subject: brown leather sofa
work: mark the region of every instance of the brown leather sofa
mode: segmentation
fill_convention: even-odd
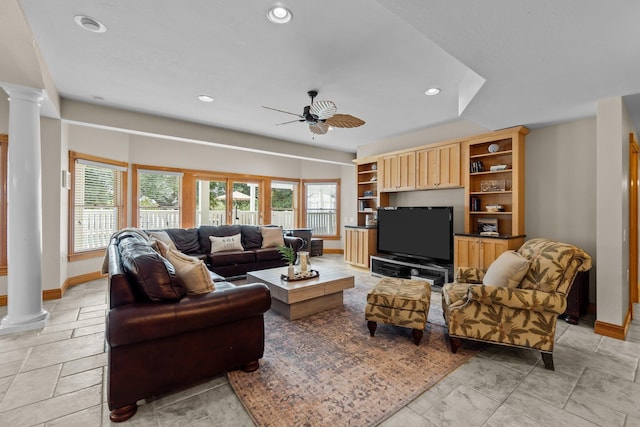
[[[113,238],[107,250],[109,279],[108,308],[105,333],[108,351],[107,397],[111,421],[118,422],[126,420],[135,414],[138,400],[165,393],[204,381],[228,370],[241,369],[252,371],[257,369],[264,350],[264,314],[270,307],[271,301],[269,289],[262,284],[250,284],[237,287],[227,282],[216,282],[214,291],[197,295],[186,295],[184,288],[177,280],[171,264],[152,249],[148,241],[132,233],[124,233]]]
[[[261,227],[248,225],[229,225],[213,226],[203,225],[197,228],[183,229],[168,229],[164,230],[176,245],[177,249],[186,254],[203,260],[212,271],[226,278],[242,276],[251,271],[285,266],[286,262],[278,251],[276,247],[262,247],[263,241],[261,231]],[[239,250],[211,253],[211,245],[210,236],[221,237],[233,236],[240,233],[243,250]],[[305,244],[304,240],[299,237],[283,235],[284,245],[293,247],[297,251],[301,250]]]

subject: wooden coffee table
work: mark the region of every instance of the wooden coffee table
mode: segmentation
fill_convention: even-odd
[[[296,281],[286,281],[281,279],[281,275],[287,273],[287,267],[279,267],[270,269],[247,272],[247,283],[261,282],[267,285],[270,290],[272,299],[272,309],[290,321],[322,311],[343,306],[343,290],[354,287],[354,277],[337,271],[313,269],[319,271],[319,276],[315,278]]]

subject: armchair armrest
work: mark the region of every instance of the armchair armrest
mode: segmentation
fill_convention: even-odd
[[[189,331],[207,328],[262,314],[270,308],[271,300],[269,289],[265,285],[256,283],[227,289],[216,290],[207,294],[195,296],[188,296],[175,303],[135,303],[117,307],[107,313],[106,339],[110,346],[114,347],[146,341],[169,337]]]
[[[473,267],[457,267],[454,276],[456,282],[461,283],[479,284],[483,283],[485,273],[483,270]]]
[[[292,247],[297,253],[304,245],[304,241],[305,240],[300,237],[286,235],[284,236],[283,237],[285,246],[289,246]]]
[[[566,309],[567,302],[565,296],[559,293],[552,293],[536,290],[512,288],[498,287],[491,285],[470,285],[468,295],[470,300],[478,302],[485,305],[500,305],[511,308],[529,310],[536,312],[551,312],[557,314],[562,314]]]

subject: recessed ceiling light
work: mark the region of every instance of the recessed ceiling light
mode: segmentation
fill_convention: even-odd
[[[441,91],[441,89],[437,88],[430,88],[425,91],[425,95],[431,96],[439,94]]]
[[[105,26],[100,22],[93,18],[83,15],[76,15],[74,18],[75,22],[82,28],[89,31],[99,33],[103,33],[107,30]]]
[[[276,4],[270,8],[267,14],[268,18],[271,22],[279,24],[283,24],[287,23],[292,19],[292,15],[291,11],[287,8],[280,4]]]
[[[214,100],[214,98],[208,95],[203,95],[205,94],[198,96],[198,99],[203,102],[213,102]]]

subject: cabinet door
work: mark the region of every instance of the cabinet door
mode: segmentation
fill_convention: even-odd
[[[438,188],[459,187],[461,182],[460,175],[460,144],[452,144],[445,146],[439,147],[437,151],[438,175]]]
[[[382,187],[381,191],[397,191],[398,183],[398,157],[394,155],[392,156],[387,156],[382,158],[380,163],[382,166],[380,171],[383,176],[378,178],[381,179]]]
[[[416,178],[415,171],[415,152],[411,152],[398,155],[397,159],[398,167],[398,184],[397,189],[401,191],[411,190],[415,189],[415,182]]]
[[[456,236],[454,239],[454,270],[458,267],[472,267],[479,268],[479,252],[480,248],[478,242],[478,238],[474,237]]]
[[[421,189],[430,189],[459,187],[461,182],[460,177],[460,144],[457,143],[444,146],[421,150],[416,153],[416,188]]]
[[[369,256],[375,253],[376,239],[377,234],[375,229],[363,229],[345,228],[345,262],[358,267],[367,268],[369,267]]]
[[[478,269],[486,270],[489,266],[499,255],[508,250],[508,240],[492,239],[479,239],[478,244],[480,248],[479,264]]]
[[[416,154],[416,188],[421,189],[428,189],[435,188],[439,181],[438,160],[438,149],[433,148],[418,151]]]

